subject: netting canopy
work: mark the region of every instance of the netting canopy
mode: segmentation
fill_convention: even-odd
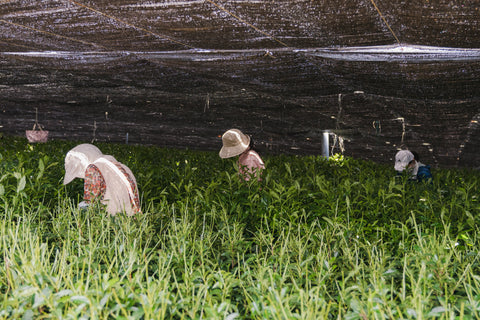
[[[321,154],[324,134],[329,136],[329,151],[381,162],[391,162],[397,149],[405,147],[416,150],[424,162],[436,166],[457,166],[480,167],[480,6],[477,0],[384,1],[366,0],[314,1],[308,0],[188,0],[184,1],[86,0],[0,0],[0,132],[15,135],[24,134],[37,120],[48,131],[50,139],[70,139],[136,143],[173,147],[218,150],[221,145],[220,135],[229,128],[238,128],[254,137],[259,150],[272,153]]]

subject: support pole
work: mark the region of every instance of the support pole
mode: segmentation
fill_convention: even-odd
[[[329,157],[329,137],[330,133],[329,130],[324,130],[323,133],[322,151],[322,156],[326,157],[328,161]]]

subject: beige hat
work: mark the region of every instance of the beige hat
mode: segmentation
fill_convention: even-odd
[[[218,155],[222,158],[228,158],[233,157],[239,155],[249,148],[250,141],[250,137],[244,134],[238,129],[230,129],[224,133],[222,137],[222,141],[223,145]]]
[[[65,185],[69,183],[76,178],[85,178],[85,172],[87,167],[96,160],[103,155],[101,151],[95,146],[90,144],[80,144],[72,149],[68,152],[65,158],[65,175],[63,183]]]
[[[402,150],[398,151],[395,157],[395,164],[394,166],[395,170],[401,172],[406,169],[409,164],[413,159],[414,161],[414,156],[412,152],[408,150]]]

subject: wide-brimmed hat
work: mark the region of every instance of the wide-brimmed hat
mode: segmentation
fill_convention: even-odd
[[[249,148],[250,142],[250,137],[244,134],[238,129],[231,129],[227,131],[222,135],[222,141],[223,145],[218,155],[222,158],[228,158],[239,155]]]
[[[65,175],[63,183],[65,185],[69,183],[76,178],[85,178],[85,171],[89,164],[93,163],[97,159],[103,155],[101,151],[95,146],[90,144],[80,144],[72,149],[66,154],[65,161]]]
[[[401,172],[406,169],[409,164],[413,159],[414,161],[414,156],[412,152],[408,150],[402,150],[398,151],[395,157],[395,164],[394,166],[395,170]]]

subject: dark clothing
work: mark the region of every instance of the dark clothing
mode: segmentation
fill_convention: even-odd
[[[433,177],[430,170],[430,166],[428,165],[422,165],[424,166],[419,166],[416,177],[417,177],[417,181],[428,181],[428,180],[433,178]]]
[[[408,173],[412,175],[407,179],[410,181],[415,181],[420,182],[422,181],[427,182],[433,178],[433,176],[430,170],[430,165],[419,164],[416,175],[412,171],[404,170],[403,172],[399,171],[397,171],[397,177],[400,177],[407,172],[410,172]]]

